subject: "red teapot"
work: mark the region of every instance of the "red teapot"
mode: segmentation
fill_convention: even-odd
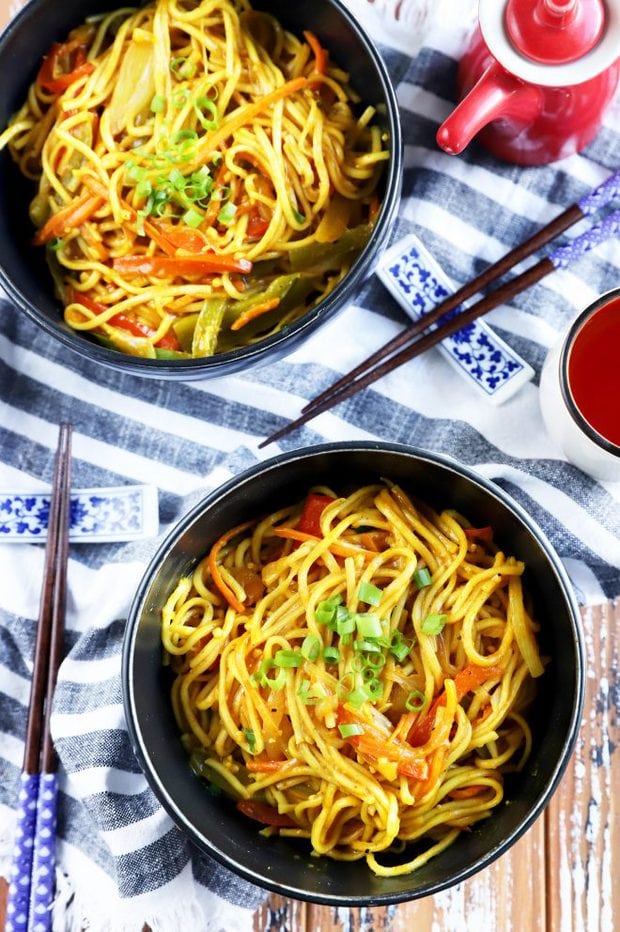
[[[600,126],[605,109],[614,95],[620,72],[620,0],[479,0],[479,24],[460,63],[458,77],[461,102],[438,130],[437,143],[448,153],[459,154],[477,133],[485,146],[498,158],[524,165],[538,165],[564,158],[580,150],[594,138]]]

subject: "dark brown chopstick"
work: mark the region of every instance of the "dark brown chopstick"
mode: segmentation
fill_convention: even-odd
[[[56,662],[58,653],[57,640],[62,641],[62,618],[58,629],[58,612],[64,613],[66,566],[68,547],[68,528],[70,485],[71,425],[64,423],[60,426],[51,497],[43,580],[38,621],[24,753],[24,771],[32,774],[40,772],[41,741],[48,682],[48,674],[52,668],[52,651]]]
[[[459,314],[422,336],[414,342],[390,357],[357,380],[348,384],[336,395],[332,395],[284,426],[258,445],[261,448],[278,440],[300,426],[359,391],[389,372],[430,348],[450,335],[537,282],[554,269],[554,264],[549,258],[545,258],[532,267]]]
[[[573,204],[557,217],[466,284],[450,295],[436,307],[402,331],[308,403],[301,409],[303,413],[314,411],[318,414],[320,407],[324,401],[333,396],[340,396],[341,400],[350,396],[350,392],[344,393],[349,385],[375,365],[394,353],[468,299],[508,272],[517,265],[584,217],[584,213],[578,204]]]
[[[49,730],[52,700],[61,659],[66,595],[66,576],[70,517],[71,425],[63,423],[60,427],[54,470],[43,577],[26,732],[23,769],[21,774],[16,835],[7,904],[7,913],[20,918],[20,927],[30,932],[36,928],[51,929],[54,894],[57,779],[57,761]]]

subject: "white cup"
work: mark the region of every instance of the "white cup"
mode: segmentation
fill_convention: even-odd
[[[603,313],[601,309],[620,300],[620,287],[603,295],[578,315],[569,328],[547,355],[541,375],[539,396],[542,415],[549,434],[560,447],[568,460],[594,478],[604,481],[620,481],[620,446],[599,433],[586,419],[576,404],[569,380],[569,365],[570,353],[586,322],[596,313]],[[616,401],[620,420],[620,396]],[[618,351],[620,357],[620,345]]]

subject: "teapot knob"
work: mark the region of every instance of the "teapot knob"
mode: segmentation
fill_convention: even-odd
[[[532,0],[509,0],[506,7],[505,22],[508,35],[515,48],[526,57],[534,61],[546,64],[564,64],[579,59],[595,46],[603,34],[605,23],[605,10],[602,0],[537,0],[533,5]]]

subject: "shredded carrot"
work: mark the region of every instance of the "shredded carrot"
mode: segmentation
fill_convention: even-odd
[[[466,799],[474,797],[478,795],[484,791],[485,787],[484,785],[473,785],[469,786],[463,787],[452,790],[448,795],[449,796],[456,799]]]
[[[223,123],[220,127],[205,136],[200,148],[198,157],[200,161],[205,151],[212,152],[219,148],[224,141],[246,123],[250,122],[275,103],[307,87],[309,83],[308,79],[304,77],[298,77],[288,81],[268,94],[253,103],[237,109]]]
[[[242,615],[245,611],[245,606],[240,602],[232,591],[222,578],[217,561],[217,557],[221,549],[230,540],[236,536],[254,525],[255,521],[249,521],[235,527],[223,534],[214,544],[209,554],[208,563],[214,584],[232,608]]]
[[[105,201],[102,197],[86,193],[51,216],[36,234],[33,241],[35,245],[43,245],[55,237],[62,237],[68,230],[77,229],[84,223],[98,210],[102,207]]]
[[[480,540],[489,543],[491,543],[493,539],[493,530],[491,526],[486,526],[479,528],[466,528],[464,532],[466,537],[470,540]]]
[[[371,552],[339,541],[333,541],[328,548],[333,554],[340,556],[350,556],[363,555],[365,559],[370,560],[376,555]],[[278,537],[304,542],[305,541],[311,541],[318,542],[320,538],[293,528],[285,527],[277,527],[273,529],[273,534]]]
[[[315,71],[320,74],[324,73],[326,69],[327,58],[327,54],[317,38],[311,31],[304,31],[303,34],[315,57]]]
[[[280,298],[276,298],[257,304],[253,306],[239,316],[230,327],[231,330],[239,330],[246,324],[252,320],[277,307],[280,302]]]
[[[286,759],[280,760],[258,759],[253,759],[246,762],[246,769],[251,772],[267,773],[276,772],[282,769],[287,764],[293,762]]]

